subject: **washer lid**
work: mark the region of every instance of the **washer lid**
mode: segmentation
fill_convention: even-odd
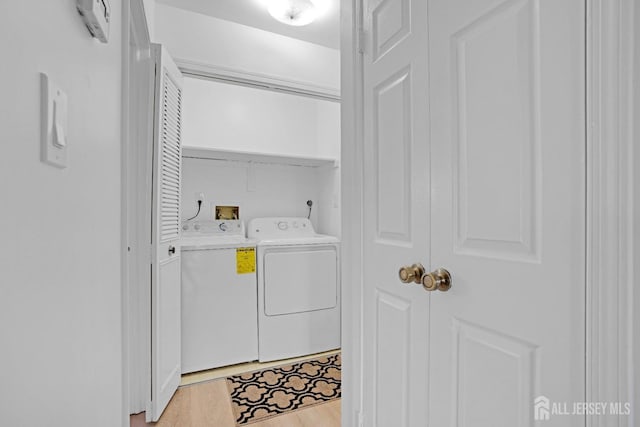
[[[185,251],[192,250],[220,249],[227,248],[252,247],[256,246],[257,241],[253,239],[248,239],[243,236],[204,236],[200,237],[183,237],[180,241],[181,249]]]

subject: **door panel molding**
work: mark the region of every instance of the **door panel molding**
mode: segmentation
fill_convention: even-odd
[[[466,255],[529,262],[540,262],[542,197],[540,184],[542,177],[540,138],[540,21],[538,0],[518,0],[503,3],[461,29],[451,38],[451,52],[454,87],[452,102],[455,120],[454,179],[454,232],[455,252]],[[498,114],[487,114],[484,103],[472,102],[479,99],[489,99],[499,96],[504,109]],[[479,158],[479,151],[501,153],[473,163],[471,158]],[[527,86],[525,102],[520,101],[519,85]],[[483,136],[508,133],[510,137],[503,140]],[[502,189],[483,194],[480,188]],[[520,200],[518,204],[509,203],[509,200]],[[492,144],[479,144],[488,139]],[[485,174],[486,170],[493,170],[494,174]],[[499,169],[503,171],[499,176],[494,173]],[[498,123],[495,119],[496,115],[502,118]],[[506,86],[512,90],[501,91]]]
[[[452,396],[452,407],[455,408],[453,425],[461,427],[473,427],[479,425],[487,425],[498,422],[495,418],[485,421],[489,424],[477,424],[481,419],[474,414],[474,409],[479,407],[484,411],[488,407],[494,407],[493,414],[502,413],[504,426],[534,427],[533,406],[522,406],[519,402],[533,402],[535,397],[539,395],[538,370],[539,363],[538,346],[508,335],[457,318],[453,320],[452,330],[454,346],[454,386]],[[474,375],[482,375],[482,389],[471,386],[479,380],[467,381],[467,376]],[[511,379],[507,371],[512,371]],[[517,381],[510,381],[515,376]]]
[[[635,387],[633,366],[640,356],[637,339],[639,334],[638,319],[633,317],[638,308],[638,295],[633,294],[634,274],[634,261],[638,261],[638,236],[634,226],[634,209],[638,208],[639,197],[634,185],[634,160],[639,156],[634,150],[634,117],[638,120],[638,93],[639,77],[638,46],[633,46],[633,40],[638,40],[638,7],[633,0],[587,0],[588,31],[587,46],[587,111],[589,127],[587,131],[587,299],[587,401],[630,402],[635,394],[636,401],[631,403],[638,409],[638,391]],[[632,417],[604,415],[588,418],[587,427],[632,426],[638,423]]]
[[[397,45],[403,41],[411,32],[411,18],[410,20],[411,7],[410,0],[382,0],[372,10],[372,15],[373,61],[376,62]],[[385,20],[389,25],[384,25]]]
[[[378,239],[380,243],[396,244],[411,247],[412,243],[411,224],[411,176],[412,172],[411,149],[413,144],[412,133],[409,131],[413,115],[412,106],[412,72],[410,64],[376,86],[373,90],[374,114],[379,121],[384,117],[389,126],[394,131],[385,133],[384,129],[379,126],[375,129],[373,136],[374,151],[375,179],[377,214],[376,218]],[[395,191],[385,191],[392,187]],[[401,106],[398,112],[397,104]]]
[[[410,341],[409,331],[411,327],[411,318],[412,302],[378,289],[376,293],[376,323],[381,324],[393,325],[393,327],[382,329],[376,328],[374,364],[377,372],[374,377],[375,397],[376,404],[373,409],[377,412],[372,415],[376,426],[406,426],[409,418],[407,399],[409,393]],[[380,411],[383,402],[394,409],[388,411]]]

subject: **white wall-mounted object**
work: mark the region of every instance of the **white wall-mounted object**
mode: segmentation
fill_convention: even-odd
[[[110,6],[109,0],[77,0],[77,9],[91,35],[104,43],[108,43],[109,34],[110,16],[111,7]]]
[[[186,146],[277,155],[316,158],[339,158],[340,144],[340,103],[289,94],[280,93],[249,87],[196,78],[185,78],[184,83],[185,98],[183,120],[183,141]]]
[[[338,160],[331,158],[323,158],[307,156],[283,155],[260,153],[219,149],[183,146],[182,157],[186,158],[218,160],[264,164],[276,164],[292,166],[319,167],[338,167]]]
[[[68,164],[68,157],[67,153],[68,143],[68,126],[67,122],[68,100],[66,93],[56,84],[51,80],[47,74],[41,72],[41,161],[60,168],[66,168]]]

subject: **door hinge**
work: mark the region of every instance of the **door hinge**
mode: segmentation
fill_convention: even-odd
[[[363,28],[358,29],[357,45],[358,53],[363,54],[365,54],[366,42],[366,34]]]

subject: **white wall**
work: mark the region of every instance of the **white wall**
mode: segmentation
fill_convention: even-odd
[[[333,235],[338,237],[342,236],[341,218],[341,201],[340,168],[318,168],[318,181],[320,184],[320,192],[318,200],[314,207],[318,212],[318,221],[316,225],[318,232]]]
[[[246,222],[252,218],[270,216],[290,216],[307,217],[306,201],[311,199],[314,203],[311,219],[317,232],[339,235],[339,228],[328,219],[322,217],[328,215],[330,208],[324,205],[322,198],[323,187],[319,184],[329,169],[293,166],[258,164],[252,165],[242,162],[183,158],[182,191],[182,209],[183,219],[193,216],[197,210],[196,197],[202,191],[205,195],[205,201],[198,219],[213,219],[215,205],[238,205],[240,209],[240,217]],[[248,168],[254,169],[249,173]]]
[[[155,7],[154,37],[153,41],[164,44],[172,56],[177,59],[248,72],[339,91],[340,83],[340,64],[339,51],[277,34],[173,7],[158,3]]]
[[[184,78],[183,130],[183,145],[188,146],[277,154],[314,157],[339,158],[340,148],[340,107],[338,103],[276,92],[194,78]]]
[[[120,164],[121,142],[121,0],[111,0],[112,16],[109,44],[105,45],[91,38],[76,10],[75,0],[58,1],[40,0],[35,2],[17,1],[0,1],[0,51],[3,55],[0,84],[3,101],[0,110],[0,125],[3,151],[0,162],[2,244],[0,250],[0,426],[121,426],[122,403],[121,324],[121,177]],[[69,168],[62,170],[40,163],[40,71],[46,72],[69,94]]]
[[[317,102],[317,122],[318,124],[316,137],[317,153],[318,157],[327,158],[340,159],[341,155],[341,127],[340,104],[331,102]]]
[[[155,26],[156,4],[156,0],[142,0],[149,33],[150,40],[155,40]]]

